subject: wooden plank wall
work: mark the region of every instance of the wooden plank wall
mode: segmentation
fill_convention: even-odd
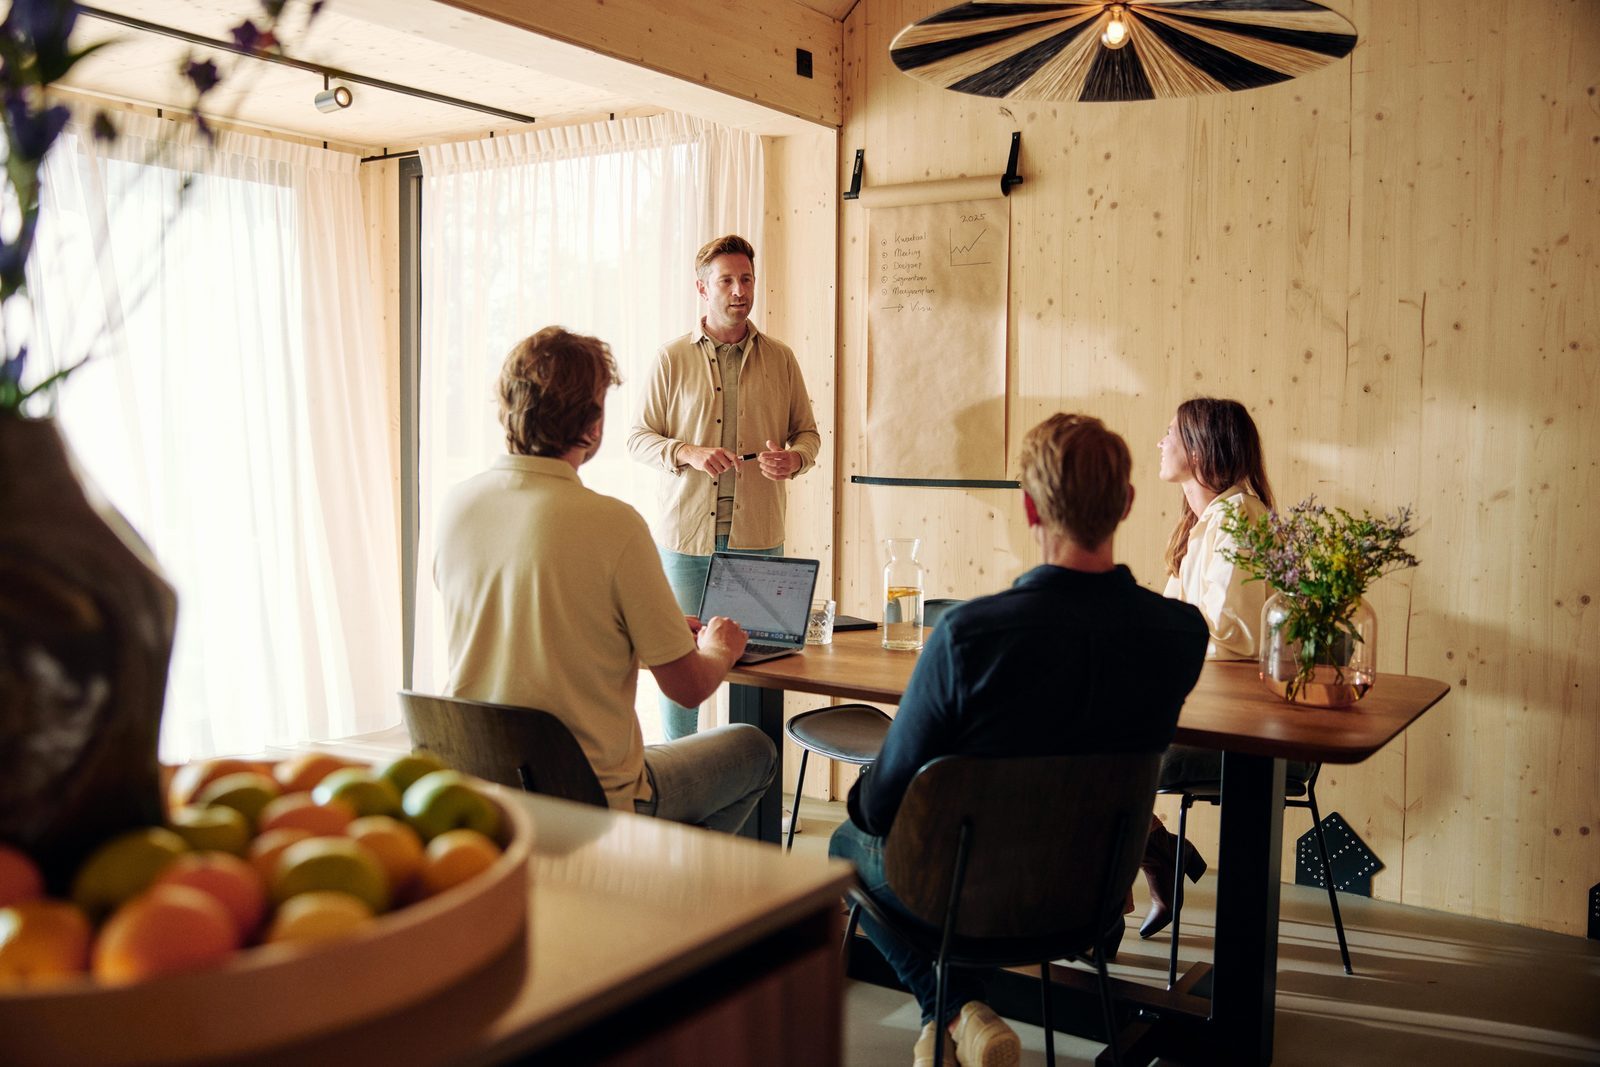
[[[766,204],[763,247],[757,249],[757,275],[764,292],[756,311],[758,323],[793,348],[800,363],[822,438],[818,467],[796,479],[790,486],[785,554],[821,560],[817,596],[831,595],[834,582],[836,432],[834,362],[837,341],[836,226],[838,190],[834,188],[838,151],[838,132],[830,127],[816,127],[809,133],[764,138]],[[784,789],[793,792],[800,758],[798,749],[786,741]],[[807,795],[828,796],[830,779],[826,772],[808,773]],[[791,695],[786,698],[786,715],[827,703],[822,699]]]
[[[865,147],[868,182],[891,183],[998,171],[1012,130],[1021,130],[1024,184],[1012,194],[1009,395],[1007,455],[1027,428],[1054,409],[1090,411],[1125,433],[1135,453],[1137,502],[1117,548],[1145,584],[1161,585],[1160,555],[1179,503],[1178,491],[1157,481],[1155,444],[1178,402],[1197,393],[1235,396],[1255,412],[1282,503],[1310,495],[1356,509],[1416,505],[1420,570],[1382,580],[1371,597],[1380,616],[1380,668],[1446,678],[1455,690],[1404,737],[1365,765],[1326,770],[1320,799],[1353,824],[1386,863],[1374,886],[1381,898],[1578,934],[1584,929],[1587,887],[1600,879],[1600,629],[1591,599],[1600,588],[1600,551],[1582,548],[1600,487],[1596,346],[1600,344],[1600,103],[1600,21],[1593,0],[1425,0],[1416,4],[1326,0],[1356,23],[1363,40],[1349,60],[1284,85],[1221,97],[1127,105],[1007,104],[931,89],[892,68],[887,46],[898,29],[949,4],[944,0],[860,0],[844,22],[842,184],[856,148]],[[883,536],[922,535],[931,593],[966,597],[1001,587],[1037,559],[1014,494],[851,486],[863,456],[865,214],[844,202],[839,219],[838,582],[842,611],[875,614]],[[1286,870],[1308,819],[1292,812],[1286,820]],[[1197,840],[1211,846],[1216,817],[1199,808]]]

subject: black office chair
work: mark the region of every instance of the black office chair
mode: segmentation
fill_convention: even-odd
[[[1070,756],[1004,758],[940,757],[922,767],[909,786],[885,843],[884,862],[889,890],[912,917],[885,906],[858,885],[849,892],[852,904],[845,943],[848,948],[862,909],[893,936],[934,960],[938,977],[936,1018],[944,1018],[947,968],[1040,965],[1042,1015],[1049,1063],[1054,1064],[1050,961],[1067,958],[1093,962],[1098,974],[1103,1023],[1114,1062],[1121,1063],[1115,1006],[1105,963],[1108,932],[1123,923],[1122,903],[1142,858],[1159,770],[1160,753],[1121,753]],[[943,1041],[937,1043],[936,1064],[943,1063]]]
[[[1308,809],[1311,813],[1323,876],[1328,895],[1344,970],[1347,975],[1354,974],[1337,898],[1331,866],[1314,789],[1315,782],[1320,772],[1320,764],[1291,763],[1287,767],[1285,786],[1285,807]],[[1157,789],[1160,794],[1181,796],[1176,855],[1182,857],[1186,836],[1186,824],[1189,809],[1197,800],[1220,805],[1222,786],[1220,778],[1182,782]],[[1181,925],[1183,863],[1177,862],[1173,897],[1168,988],[1176,983],[1180,924]]]
[[[583,751],[567,727],[553,714],[540,710],[402,691],[400,697],[404,719],[416,750],[429,753],[448,766],[491,782],[600,807],[607,807],[606,795]]]
[[[824,757],[862,767],[876,760],[892,718],[872,705],[851,703],[817,709],[796,715],[785,724],[785,734],[802,749],[795,793],[794,815],[790,821],[784,848],[792,849],[809,754],[815,752]],[[953,598],[933,598],[924,603],[924,625],[930,631],[948,609],[964,601]]]

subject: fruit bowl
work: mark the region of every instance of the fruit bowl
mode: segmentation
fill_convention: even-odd
[[[0,1062],[9,1067],[93,1064],[99,1067],[210,1061],[257,1052],[386,1014],[432,994],[484,966],[523,933],[528,911],[527,870],[533,835],[531,819],[499,786],[474,782],[499,807],[508,834],[504,851],[488,870],[437,895],[376,917],[367,927],[339,940],[310,945],[268,944],[241,950],[221,967],[164,976],[129,985],[100,985],[87,978],[47,988],[0,994]]]

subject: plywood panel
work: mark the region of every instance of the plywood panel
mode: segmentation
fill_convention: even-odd
[[[836,280],[832,268],[837,256],[836,227],[838,191],[835,187],[838,136],[836,130],[816,128],[811,133],[764,138],[766,203],[764,248],[758,249],[758,277],[763,288],[764,327],[795,349],[823,439],[817,467],[790,484],[785,549],[787,555],[820,559],[818,596],[832,596],[834,581],[836,439],[834,366],[836,351]],[[824,760],[820,770],[807,769],[807,795],[829,799],[831,779]],[[786,741],[784,789],[793,792],[801,753]],[[786,696],[786,715],[829,703],[820,697]]]
[[[602,84],[627,92],[637,91],[637,81],[621,66],[660,72],[691,88],[710,89],[735,99],[836,128],[839,122],[839,24],[827,15],[787,0],[773,0],[740,10],[702,0],[571,0],[567,2],[530,4],[522,0],[445,0],[448,6],[483,15],[591,53],[585,57],[546,56],[564,68],[570,61],[572,74],[591,86]],[[718,116],[706,111],[706,103],[672,98],[670,106],[742,126],[736,116]],[[796,74],[796,48],[812,52],[812,77]],[[597,64],[603,69],[602,80],[578,76],[579,70],[593,70]],[[674,89],[657,84],[656,91],[673,95]]]
[[[1590,3],[1547,0],[1397,5],[1348,0],[1329,3],[1356,23],[1363,41],[1349,60],[1277,87],[1198,100],[1116,105],[999,104],[927,88],[891,68],[886,45],[899,28],[946,5],[936,0],[862,0],[845,19],[842,182],[855,148],[865,146],[868,181],[905,181],[983,172],[1013,128],[1023,131],[1022,186],[1013,192],[1009,366],[1007,456],[1028,427],[1058,408],[1091,412],[1126,435],[1135,454],[1136,503],[1117,550],[1146,585],[1161,586],[1160,556],[1181,500],[1155,477],[1155,444],[1178,401],[1198,393],[1238,397],[1256,414],[1281,505],[1309,496],[1356,510],[1416,505],[1422,566],[1375,585],[1381,668],[1446,678],[1456,690],[1402,740],[1361,766],[1325,769],[1319,800],[1345,817],[1387,863],[1374,888],[1380,897],[1572,932],[1583,929],[1583,892],[1600,868],[1600,731],[1595,714],[1597,623],[1589,601],[1600,582],[1600,554],[1580,546],[1600,482],[1597,381],[1600,125],[1593,71],[1600,68],[1600,24]],[[844,611],[874,611],[884,535],[922,534],[931,588],[967,596],[1001,587],[1037,558],[1011,494],[852,487],[861,452],[865,275],[860,210],[845,204],[840,214],[839,584]],[[1286,819],[1285,873],[1306,819]],[[1199,809],[1195,839],[1210,848],[1216,818]]]

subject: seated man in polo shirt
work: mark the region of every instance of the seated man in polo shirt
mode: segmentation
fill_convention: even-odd
[[[502,366],[498,390],[508,452],[484,472],[453,488],[441,511],[433,573],[448,616],[449,696],[544,709],[564,721],[589,759],[612,807],[729,832],[740,829],[773,779],[776,753],[771,741],[753,725],[730,725],[665,744],[645,747],[634,707],[638,666],[649,667],[663,692],[684,705],[697,705],[713,692],[746,645],[746,634],[729,618],[685,619],[670,588],[645,521],[629,505],[583,487],[577,469],[600,449],[606,391],[619,382],[609,348],[597,339],[549,326],[515,345]]]
[[[1180,709],[1202,668],[1210,632],[1197,609],[1141,587],[1127,567],[1114,562],[1113,533],[1132,508],[1131,456],[1124,440],[1092,417],[1057,413],[1027,433],[1018,461],[1024,508],[1043,561],[1004,591],[951,608],[934,630],[914,670],[878,758],[860,777],[848,797],[849,816],[832,837],[830,853],[855,862],[864,886],[890,908],[897,905],[887,885],[882,851],[910,782],[924,763],[943,755],[1020,756],[1164,750],[1173,738]],[[983,977],[975,970],[950,967],[946,989],[947,1018],[935,1019],[936,979],[932,961],[908,948],[863,916],[862,927],[922,1007],[923,1031],[914,1051],[915,1064],[932,1064],[940,1040],[961,1066],[1016,1064],[1020,1046],[1016,1033],[984,1003]],[[1027,810],[1017,818],[1041,820],[1070,814]]]

